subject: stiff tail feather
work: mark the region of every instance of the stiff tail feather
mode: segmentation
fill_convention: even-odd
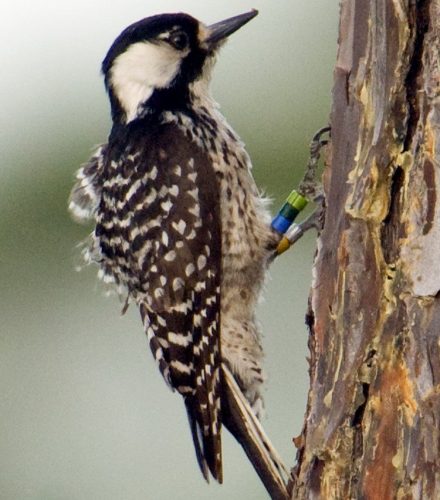
[[[195,450],[198,464],[205,480],[209,483],[209,471],[206,459],[205,458],[203,450],[203,439],[194,409],[194,405],[190,402],[189,398],[185,398],[185,405],[187,412]]]
[[[185,398],[185,403],[194,445],[197,461],[204,478],[209,484],[209,477],[210,473],[220,484],[223,480],[222,473],[221,448],[221,436],[220,429],[216,430],[212,428],[208,429],[205,423],[206,415],[202,415],[197,412],[197,406],[192,399],[192,395]],[[202,431],[205,425],[205,433]]]
[[[222,420],[224,424],[243,448],[256,471],[273,500],[286,500],[288,496],[285,476],[289,477],[287,470],[277,452],[266,435],[260,423],[227,366],[223,362],[222,366],[223,374],[223,388],[225,397],[222,401]]]

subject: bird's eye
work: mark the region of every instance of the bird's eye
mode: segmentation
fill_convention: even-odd
[[[171,34],[169,38],[169,42],[175,49],[179,50],[183,50],[187,48],[189,44],[189,40],[187,34],[183,32],[176,32],[172,34]]]

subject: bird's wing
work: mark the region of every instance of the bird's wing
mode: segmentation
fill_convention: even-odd
[[[104,144],[99,146],[88,162],[81,166],[76,175],[76,181],[70,195],[68,207],[71,214],[77,221],[82,222],[94,219],[100,198],[101,192],[100,178],[102,174],[105,155],[107,145]]]
[[[136,291],[135,298],[140,307],[142,317],[153,354],[164,377],[171,386],[184,396],[199,464],[204,475],[208,479],[208,468],[216,479],[221,480],[220,395],[220,301],[221,237],[219,196],[215,172],[206,154],[174,125],[164,125],[153,132],[133,129],[123,149],[123,157],[109,162],[114,170],[104,181],[101,211],[97,231],[104,252],[110,255],[111,265],[118,275],[127,275],[128,288]],[[115,177],[123,181],[116,184]]]

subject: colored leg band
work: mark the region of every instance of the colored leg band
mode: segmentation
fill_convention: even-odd
[[[277,215],[273,220],[271,224],[273,229],[282,234],[286,232],[298,215],[304,208],[307,205],[308,201],[305,197],[301,195],[294,189],[290,194],[285,203]]]

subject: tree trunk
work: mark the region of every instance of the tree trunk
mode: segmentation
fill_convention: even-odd
[[[324,228],[319,239],[308,316],[310,331],[310,389],[305,424],[301,436],[295,439],[298,450],[298,461],[292,476],[292,498],[357,499],[419,498],[428,499],[440,498],[440,294],[440,118],[440,0],[342,0],[340,29],[331,118],[332,144],[324,177],[327,209]]]

